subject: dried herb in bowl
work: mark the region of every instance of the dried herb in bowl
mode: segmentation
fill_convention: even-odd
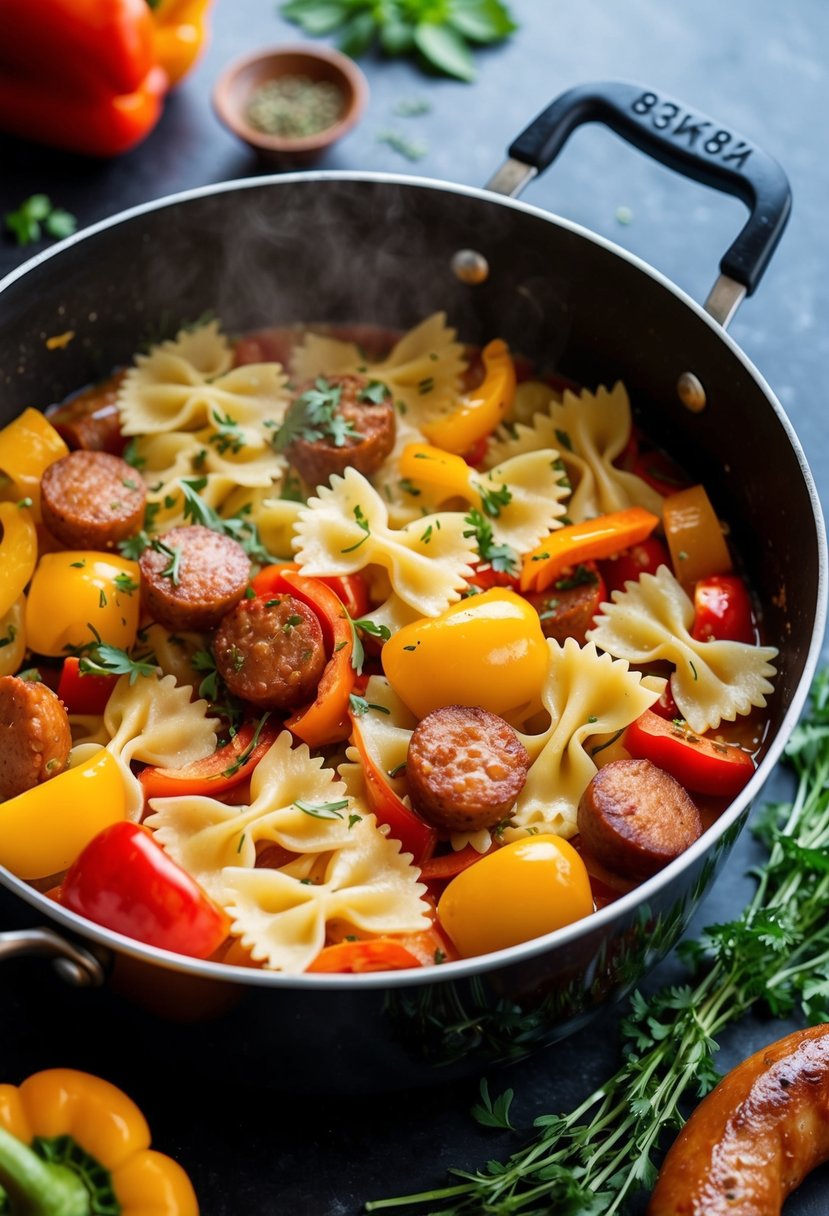
[[[344,110],[345,100],[342,90],[334,82],[326,80],[314,80],[302,75],[286,75],[264,82],[254,90],[248,102],[246,116],[252,126],[265,134],[287,138],[302,138],[326,129],[340,120]]]

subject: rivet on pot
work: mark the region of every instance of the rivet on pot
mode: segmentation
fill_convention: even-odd
[[[690,372],[683,372],[679,377],[677,383],[677,393],[683,405],[690,411],[696,413],[701,412],[707,404],[705,389],[696,375]]]
[[[464,249],[456,252],[453,256],[451,262],[452,271],[460,281],[471,285],[475,285],[485,282],[489,275],[489,266],[485,257],[477,251],[469,249]]]

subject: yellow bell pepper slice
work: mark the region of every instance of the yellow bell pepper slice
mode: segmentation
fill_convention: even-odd
[[[22,664],[26,649],[26,639],[24,622],[25,614],[25,597],[21,595],[0,619],[0,677],[15,674]]]
[[[503,340],[495,339],[484,347],[482,356],[485,372],[484,380],[476,389],[461,398],[455,410],[422,426],[422,432],[431,444],[446,451],[460,455],[469,452],[477,442],[495,430],[512,406],[516,387],[515,369],[509,349]]]
[[[10,484],[3,496],[18,501],[27,497],[32,499],[32,510],[36,522],[40,522],[40,483],[43,473],[48,466],[68,454],[69,449],[64,441],[39,410],[28,408],[0,431],[0,470],[9,479]]]
[[[140,607],[138,564],[115,555],[94,551],[67,550],[42,555],[33,576],[26,606],[26,634],[29,648],[38,654],[49,656],[65,656],[68,648],[84,646],[94,641],[93,629],[104,643],[126,650],[134,644],[139,621]]]
[[[69,1213],[88,1213],[92,1210],[90,1194],[84,1181],[83,1169],[105,1192],[106,1210],[118,1210],[122,1216],[198,1216],[198,1201],[185,1171],[173,1159],[150,1149],[150,1131],[142,1112],[125,1093],[101,1078],[72,1069],[58,1068],[39,1072],[26,1079],[20,1086],[0,1085],[0,1185],[10,1187],[29,1210],[48,1216],[65,1216]],[[58,1154],[54,1160],[43,1160],[27,1147],[38,1137],[57,1142]]]
[[[659,518],[640,507],[630,507],[617,512],[608,513],[577,524],[566,525],[552,532],[533,550],[523,558],[520,585],[522,591],[543,591],[562,575],[564,570],[577,564],[609,557],[646,539],[660,523]]]
[[[405,446],[399,460],[399,471],[403,478],[440,491],[444,498],[461,497],[468,501],[470,497],[470,467],[463,458],[431,445],[413,443]]]
[[[17,796],[0,803],[0,864],[20,878],[37,879],[63,872],[95,835],[106,827],[125,818],[127,814],[127,793],[118,760],[107,749],[102,749],[86,761]]]
[[[453,605],[437,618],[420,620],[402,628],[387,641],[381,652],[383,669],[394,691],[419,719],[441,706],[452,704],[478,706],[503,717],[538,705],[549,665],[549,652],[537,613],[528,602],[510,590],[496,588]]]
[[[20,596],[31,577],[37,560],[37,534],[32,515],[26,507],[7,502],[0,502],[0,524],[2,528],[2,539],[0,543],[0,616],[4,615]]]
[[[714,575],[731,573],[733,566],[720,523],[704,488],[699,484],[665,497],[663,505],[663,524],[676,578],[687,590],[700,579]]]

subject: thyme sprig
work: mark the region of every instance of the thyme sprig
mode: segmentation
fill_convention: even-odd
[[[812,688],[810,708],[787,745],[785,756],[798,781],[793,802],[769,806],[754,832],[769,848],[768,860],[755,872],[758,881],[754,897],[740,916],[729,923],[709,926],[697,940],[682,944],[678,951],[693,973],[687,985],[663,988],[648,998],[636,992],[621,1027],[624,1059],[618,1071],[571,1113],[538,1117],[535,1137],[505,1162],[493,1161],[479,1172],[451,1171],[460,1182],[434,1191],[365,1204],[367,1212],[428,1203],[431,1216],[467,1216],[471,1214],[546,1216],[552,1212],[606,1216],[623,1212],[635,1192],[652,1187],[656,1174],[655,1159],[664,1144],[664,1132],[682,1126],[682,1107],[711,1089],[718,1079],[714,1061],[719,1033],[761,1002],[777,1017],[799,1012],[811,1022],[829,1020],[829,801],[829,671],[820,672]]]

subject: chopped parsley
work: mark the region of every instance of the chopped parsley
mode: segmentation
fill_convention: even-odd
[[[464,518],[464,522],[469,526],[469,530],[463,532],[464,537],[474,537],[481,560],[489,563],[494,571],[509,574],[516,574],[519,569],[519,560],[514,550],[505,544],[495,544],[492,525],[478,509],[472,509]]]
[[[275,563],[278,559],[268,552],[262,543],[256,524],[244,517],[244,509],[236,515],[226,518],[222,517],[200,497],[200,491],[207,485],[207,478],[180,479],[184,497],[184,518],[235,540],[252,559],[264,565]]]
[[[149,660],[149,654],[134,658],[125,651],[105,643],[93,625],[88,623],[87,627],[93,635],[93,641],[82,646],[76,647],[66,646],[66,650],[79,657],[78,669],[80,674],[105,675],[128,675],[130,685],[134,684],[139,676],[153,676],[157,671],[157,665]]]
[[[373,709],[383,714],[390,715],[390,709],[384,706],[377,704],[368,702],[365,698],[357,694],[353,693],[349,695],[349,703],[351,711],[356,717],[361,717]]]
[[[571,590],[584,585],[594,585],[598,583],[598,577],[596,573],[583,564],[577,564],[567,576],[555,581],[554,586],[556,590],[561,591]]]
[[[348,547],[341,549],[341,553],[346,554],[356,551],[367,540],[370,535],[370,525],[359,504],[354,507],[353,512],[356,524],[365,534],[354,544]]]
[[[315,804],[299,799],[295,800],[293,804],[298,809],[304,813],[318,819],[343,819],[342,811],[348,807],[348,798],[325,803]]]
[[[245,446],[243,434],[240,429],[240,424],[229,415],[222,415],[218,409],[212,410],[212,416],[217,428],[216,432],[209,437],[209,442],[216,447],[220,455],[224,455],[228,452],[235,455],[239,453]]]
[[[139,589],[139,584],[132,579],[129,574],[125,572],[121,572],[113,579],[113,583],[117,590],[122,593],[128,595],[132,595],[135,591]]]
[[[342,384],[333,385],[323,377],[317,377],[312,388],[306,390],[292,402],[281,426],[273,433],[272,444],[278,452],[283,452],[300,439],[310,443],[328,440],[336,447],[343,447],[349,439],[363,439],[350,419],[345,418],[339,410],[342,391]],[[364,391],[369,392],[370,386]]]
[[[180,586],[180,576],[181,546],[169,546],[159,539],[154,539],[151,543],[151,548],[168,558],[168,564],[161,572],[161,577],[169,578],[174,586]]]
[[[222,770],[221,776],[229,777],[234,775],[245,765],[252,755],[258,744],[261,733],[270,716],[270,710],[263,714],[258,723],[249,744],[245,748],[233,763],[226,769]]]
[[[356,673],[361,675],[365,661],[365,651],[358,630],[387,642],[391,636],[390,629],[384,625],[379,625],[368,619],[362,619],[354,620],[348,617],[351,626],[353,643],[351,661]],[[337,649],[341,648],[341,644]]]

